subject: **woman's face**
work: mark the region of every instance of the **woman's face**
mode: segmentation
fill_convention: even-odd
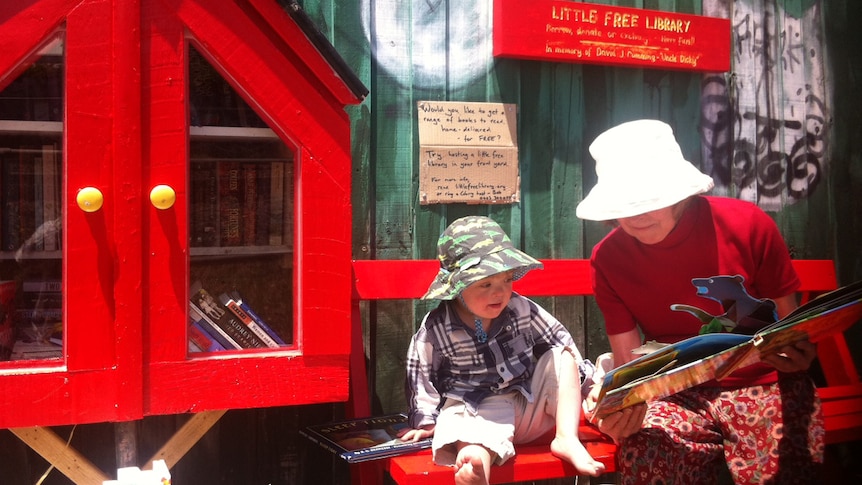
[[[664,240],[675,227],[684,210],[687,201],[683,201],[672,206],[644,213],[639,215],[617,220],[622,230],[642,243],[649,245],[656,244]]]
[[[487,277],[472,284],[463,290],[462,294],[463,300],[470,312],[483,320],[490,320],[497,317],[506,307],[511,299],[514,276],[512,270]]]

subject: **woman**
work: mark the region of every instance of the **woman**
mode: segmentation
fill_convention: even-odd
[[[799,282],[791,264],[789,253],[774,221],[754,204],[734,199],[700,195],[713,188],[712,180],[684,159],[670,127],[658,120],[639,120],[621,124],[598,136],[589,149],[596,162],[598,183],[576,209],[579,218],[613,222],[616,226],[592,251],[593,290],[603,315],[614,362],[618,366],[638,357],[631,352],[648,339],[669,344],[697,334],[703,322],[687,313],[670,310],[672,303],[697,306],[714,315],[723,313],[720,303],[697,296],[691,279],[723,275],[741,275],[750,296],[774,300],[778,319],[795,309]],[[783,349],[783,354],[740,370],[721,382],[712,382],[645,405],[634,406],[603,419],[598,427],[619,442],[618,465],[623,483],[714,483],[724,463],[736,483],[813,483],[824,454],[822,418],[813,383],[805,372],[816,355],[816,347],[808,341]]]

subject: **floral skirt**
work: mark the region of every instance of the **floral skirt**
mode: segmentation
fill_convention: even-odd
[[[817,483],[824,452],[824,433],[820,402],[811,379],[803,373],[781,375],[778,383],[743,388],[699,387],[650,403],[642,430],[622,441],[617,457],[622,484],[715,484],[725,465],[736,484],[798,484]]]

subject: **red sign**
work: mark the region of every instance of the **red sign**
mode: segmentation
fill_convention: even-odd
[[[726,19],[633,8],[628,8],[558,0],[494,0],[494,23],[493,36],[494,56],[535,60],[589,63],[636,67],[721,72],[730,70],[731,29],[730,21]]]

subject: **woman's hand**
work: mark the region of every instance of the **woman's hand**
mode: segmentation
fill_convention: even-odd
[[[408,442],[416,442],[425,438],[433,436],[434,432],[435,425],[428,425],[420,429],[412,429],[406,430],[399,434],[399,438],[403,441]]]
[[[619,443],[623,439],[637,432],[641,429],[647,408],[646,403],[639,403],[609,415],[601,420],[597,423],[599,429],[604,433],[613,439],[615,443]]]
[[[782,348],[780,353],[763,357],[762,361],[773,366],[777,371],[787,373],[803,371],[808,369],[816,356],[817,346],[808,340],[804,340]]]
[[[602,387],[600,382],[594,384],[591,388],[589,393],[584,399],[583,409],[588,418],[591,415],[597,404],[598,398]]]

